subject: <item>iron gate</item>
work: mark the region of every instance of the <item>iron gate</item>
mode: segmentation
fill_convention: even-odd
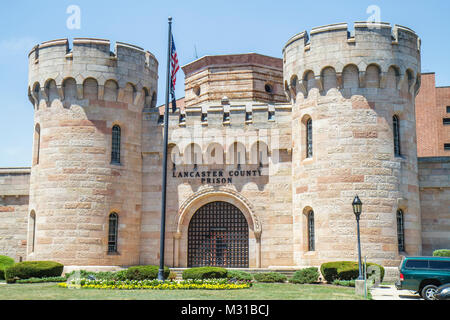
[[[214,266],[232,268],[249,268],[249,234],[247,221],[241,211],[233,205],[226,202],[212,202],[199,209],[194,215],[189,224],[188,237],[188,267]]]

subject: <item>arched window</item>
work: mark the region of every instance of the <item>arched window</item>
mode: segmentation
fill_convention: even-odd
[[[314,213],[311,209],[311,212],[310,210],[307,217],[308,221],[308,251],[315,251],[315,236],[314,217]]]
[[[394,115],[393,120],[393,127],[394,147],[394,152],[397,157],[401,156],[400,139],[401,141],[400,132],[400,121],[397,115]]]
[[[120,126],[116,125],[112,127],[112,144],[111,159],[111,163],[114,164],[119,164],[121,163],[120,159],[121,145],[121,130]]]
[[[30,214],[30,225],[31,243],[30,252],[34,252],[35,251],[35,247],[36,229],[36,216],[34,211],[33,210]]]
[[[405,250],[405,245],[404,226],[404,215],[402,210],[398,210],[397,213],[397,228],[398,244],[398,248],[399,252],[404,252]]]
[[[109,222],[108,243],[108,253],[115,253],[117,252],[118,232],[118,215],[115,213],[111,213],[109,216]]]
[[[313,136],[312,125],[312,119],[308,119],[306,123],[306,158],[312,158],[313,156],[313,139],[312,134]]]

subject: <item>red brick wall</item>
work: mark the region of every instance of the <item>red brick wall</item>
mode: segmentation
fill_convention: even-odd
[[[444,151],[444,144],[450,143],[450,125],[443,125],[443,118],[450,118],[450,113],[447,113],[447,106],[450,106],[450,87],[437,87],[437,103],[440,117],[439,118],[439,125],[441,128],[438,133],[439,133],[439,147],[441,151],[443,156],[450,156],[450,151]]]
[[[450,87],[446,87],[436,88],[435,73],[422,74],[422,83],[420,91],[416,99],[416,119],[418,151],[418,157],[431,157],[450,156],[450,151],[444,151],[444,143],[450,143],[450,126],[443,126],[443,118],[450,117],[446,112],[446,107],[450,105]]]

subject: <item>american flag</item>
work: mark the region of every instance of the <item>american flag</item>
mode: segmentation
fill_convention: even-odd
[[[175,112],[177,107],[176,104],[175,91],[176,79],[176,75],[180,68],[178,63],[178,59],[175,45],[173,35],[171,37],[171,86],[170,90],[172,98],[172,111]]]

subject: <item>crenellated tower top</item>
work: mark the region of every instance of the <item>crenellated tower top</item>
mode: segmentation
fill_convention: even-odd
[[[306,96],[310,88],[317,87],[322,92],[327,90],[329,86],[334,86],[339,89],[378,88],[393,88],[406,91],[416,94],[420,86],[420,76],[421,64],[420,53],[421,41],[417,34],[411,29],[397,25],[393,27],[388,23],[381,23],[355,22],[353,32],[349,31],[347,23],[335,24],[313,28],[309,34],[305,31],[296,35],[289,39],[283,50],[284,60],[284,80],[285,90],[291,97],[299,91]],[[357,74],[357,81],[350,81],[350,74]]]
[[[66,88],[74,86],[76,93],[74,98],[79,100],[86,99],[86,87],[91,94],[92,88],[97,86],[96,96],[98,100],[109,99],[104,95],[113,90],[117,90],[116,101],[127,99],[127,91],[132,91],[133,99],[132,104],[143,104],[149,107],[156,105],[156,98],[158,74],[158,62],[153,54],[136,46],[116,41],[113,53],[110,49],[111,44],[109,40],[85,38],[75,38],[71,49],[68,39],[60,39],[45,42],[34,47],[29,54],[29,93],[30,101],[35,105],[43,99],[49,102],[51,92],[54,88],[61,101],[67,99]]]

